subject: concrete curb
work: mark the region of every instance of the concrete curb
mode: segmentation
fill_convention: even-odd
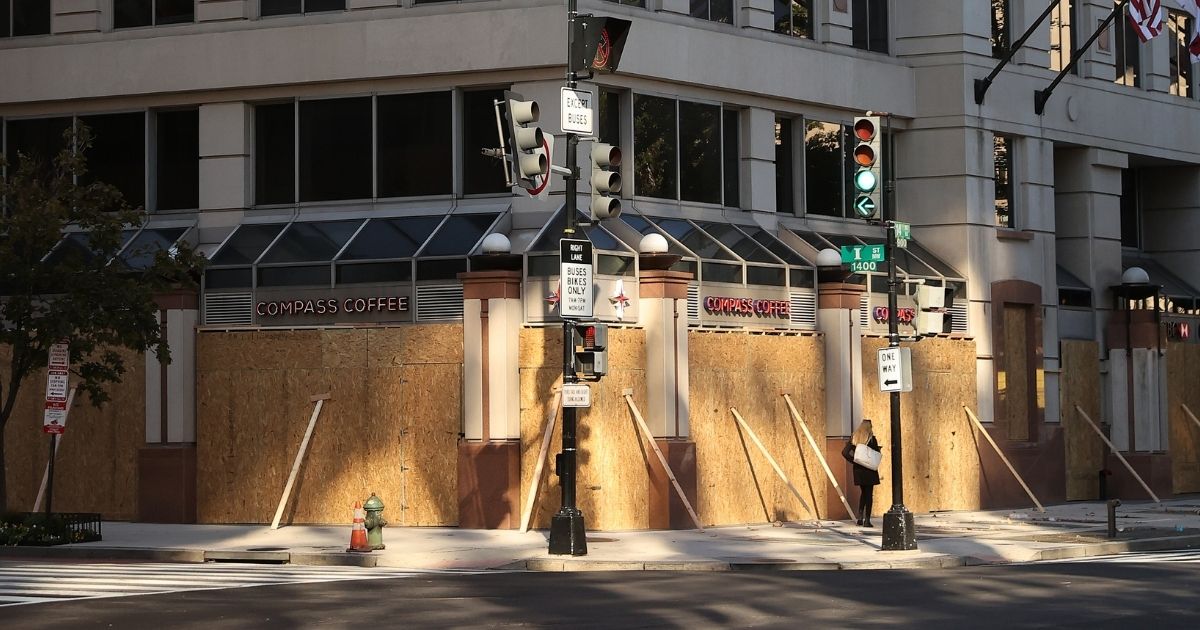
[[[0,547],[0,558],[10,559],[79,559],[158,562],[171,563],[205,563],[205,550],[195,549],[143,548],[60,545],[50,547]]]

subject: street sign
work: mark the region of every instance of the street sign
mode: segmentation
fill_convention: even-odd
[[[561,128],[564,133],[573,133],[590,136],[594,134],[592,92],[583,90],[573,90],[563,86],[560,90],[561,98]]]
[[[593,317],[593,312],[592,245],[590,241],[579,239],[560,239],[560,282],[561,286],[560,303],[560,316],[566,319],[580,318],[585,319]]]
[[[907,248],[907,243],[911,238],[911,225],[907,223],[897,221],[893,221],[893,226],[897,247],[904,249]]]
[[[587,384],[565,384],[562,391],[563,393],[562,403],[564,407],[583,408],[587,408],[591,407],[590,388]]]
[[[865,245],[841,246],[840,250],[841,256],[841,262],[844,264],[852,264],[858,262],[872,262],[876,263],[885,262],[885,246],[881,244],[874,245]]]
[[[47,390],[44,407],[43,432],[50,434],[61,434],[65,432],[66,406],[68,395],[69,345],[64,342],[52,344],[48,352],[47,377]]]
[[[880,392],[910,392],[912,388],[910,348],[889,347],[880,349],[878,353],[878,367],[880,388]]]
[[[878,263],[871,261],[873,262],[853,262],[849,264],[850,271],[857,273],[866,272],[876,272]]]

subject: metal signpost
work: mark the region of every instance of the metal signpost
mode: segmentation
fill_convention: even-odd
[[[64,433],[67,410],[69,370],[69,345],[65,342],[51,344],[48,354],[47,373],[47,390],[44,409],[43,432],[50,435],[45,514],[48,520],[52,511],[54,462],[58,436]]]

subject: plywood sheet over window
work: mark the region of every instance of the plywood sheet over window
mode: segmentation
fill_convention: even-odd
[[[1007,438],[1014,441],[1030,441],[1030,394],[1029,345],[1027,327],[1030,308],[1024,305],[1004,304],[1003,351],[1002,361],[998,362],[997,381],[997,394],[1004,414],[998,419],[1005,429]]]
[[[1184,411],[1183,405],[1194,415],[1200,417],[1200,371],[1200,345],[1187,343],[1170,343],[1167,347],[1169,439],[1169,451],[1172,467],[1173,490],[1176,494],[1200,492],[1200,428]]]
[[[461,426],[462,325],[440,324],[371,329],[201,333],[197,342],[197,512],[200,523],[263,523],[271,521],[313,408],[312,395],[329,391],[332,397],[325,403],[284,517],[284,523],[345,523],[351,516],[350,506],[376,492],[387,506],[385,516],[394,526],[456,525],[457,441]]]
[[[1099,345],[1094,341],[1063,340],[1060,346],[1062,370],[1060,385],[1062,420],[1065,438],[1066,476],[1066,499],[1071,500],[1095,500],[1099,497],[1098,472],[1105,467],[1106,448],[1102,440],[1080,415],[1075,406],[1084,410],[1093,421],[1097,422],[1101,420]]]

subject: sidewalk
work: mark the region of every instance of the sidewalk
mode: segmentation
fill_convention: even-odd
[[[1168,500],[1161,505],[1150,502],[1128,503],[1117,508],[1117,538],[1107,539],[1106,504],[1097,502],[1049,506],[1044,514],[1032,509],[916,514],[917,551],[887,552],[880,551],[882,518],[875,519],[876,528],[862,528],[845,521],[832,521],[716,527],[704,530],[666,531],[588,532],[588,555],[575,557],[548,555],[546,531],[470,530],[451,528],[384,528],[385,549],[365,554],[346,553],[350,527],[288,526],[273,531],[264,526],[138,524],[114,522],[103,524],[103,541],[46,548],[0,547],[0,560],[19,558],[64,558],[101,560],[179,562],[231,561],[286,562],[298,564],[380,566],[420,569],[504,569],[550,571],[612,570],[760,570],[928,568],[1059,559],[1138,551],[1200,547],[1200,497]]]

